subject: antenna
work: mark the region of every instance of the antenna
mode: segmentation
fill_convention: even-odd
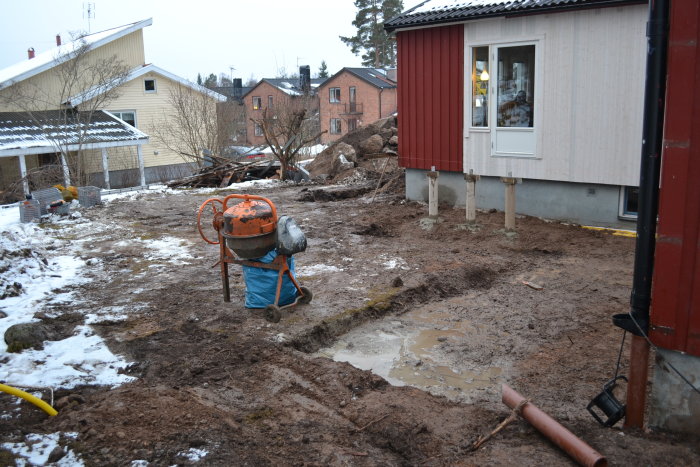
[[[95,4],[90,2],[86,3],[83,3],[83,19],[87,18],[88,22],[88,31],[90,34],[91,30],[91,24],[90,20],[95,18]]]

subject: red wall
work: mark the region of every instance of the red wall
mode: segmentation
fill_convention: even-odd
[[[700,47],[700,7],[697,0],[674,0],[671,4],[671,27],[669,41],[668,74],[659,216],[652,294],[651,325],[650,337],[655,344],[666,349],[682,351],[700,357]]]
[[[464,63],[464,25],[445,26],[398,32],[398,108],[399,162],[402,167],[430,170],[433,165],[437,170],[462,172],[463,162],[462,147],[463,141]]]

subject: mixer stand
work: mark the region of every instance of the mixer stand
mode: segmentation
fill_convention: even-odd
[[[287,263],[288,256],[284,255],[279,255],[270,263],[264,263],[255,261],[239,259],[226,245],[223,238],[220,238],[220,261],[224,300],[226,302],[230,302],[230,290],[228,264],[237,264],[259,268],[278,270],[278,278],[274,303],[267,306],[264,310],[264,316],[267,321],[275,323],[281,321],[281,310],[294,307],[299,304],[306,304],[310,303],[313,297],[311,290],[306,287],[300,285],[292,275]],[[282,282],[285,274],[288,276],[297,290],[298,295],[294,302],[287,305],[280,306],[279,301],[281,293]]]

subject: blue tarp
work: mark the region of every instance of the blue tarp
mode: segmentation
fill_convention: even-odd
[[[244,278],[246,286],[245,303],[245,308],[264,308],[269,305],[274,304],[279,270],[261,268],[242,265]],[[287,275],[284,273],[278,306],[283,306],[294,302],[297,296],[297,289]],[[264,256],[251,261],[267,264],[271,263],[277,256],[276,250],[272,250]],[[291,273],[296,279],[294,265],[294,257],[288,257],[287,264]]]

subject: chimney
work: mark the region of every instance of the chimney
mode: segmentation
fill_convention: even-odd
[[[60,34],[57,34],[56,37],[56,45],[60,47],[62,45],[61,38]]]
[[[304,93],[308,93],[310,89],[310,66],[306,65],[304,66],[300,66],[299,71],[299,86]]]
[[[30,47],[27,52],[28,52],[28,59],[33,59],[35,56],[35,49],[32,47]]]
[[[237,98],[240,98],[242,94],[242,79],[240,78],[234,78],[233,81],[233,96]]]

